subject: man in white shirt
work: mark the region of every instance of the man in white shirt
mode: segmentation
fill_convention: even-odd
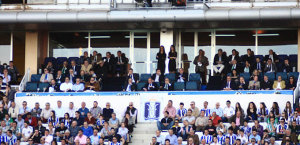
[[[165,143],[165,137],[161,136],[161,131],[157,130],[156,133],[156,138],[158,143],[163,144]]]
[[[65,82],[60,85],[60,90],[63,92],[68,92],[72,90],[73,85],[70,81],[69,77],[66,77],[65,80]]]
[[[244,134],[244,130],[242,129],[240,129],[239,132],[238,139],[240,139],[241,143],[241,144],[246,145],[248,144],[248,136]]]
[[[235,110],[231,105],[231,103],[229,99],[226,103],[226,106],[223,111],[224,115],[224,117],[222,117],[222,119],[225,123],[226,122],[230,119],[231,116],[235,114]]]
[[[22,136],[21,141],[26,142],[27,142],[27,141],[30,137],[32,135],[33,129],[30,125],[29,127],[29,123],[30,122],[26,121],[24,123],[24,128],[22,130]]]
[[[50,113],[52,110],[50,107],[50,103],[46,103],[45,107],[46,106],[43,110],[42,108],[41,117],[43,120],[43,122],[47,122],[48,118],[50,117]]]
[[[61,118],[65,117],[64,116],[65,110],[62,106],[62,102],[60,100],[58,101],[57,102],[57,108],[55,108],[56,117]]]
[[[45,145],[51,145],[51,143],[53,140],[53,136],[51,135],[49,135],[49,131],[47,128],[45,131],[45,136],[42,137],[45,139]]]
[[[77,111],[75,107],[74,108],[74,104],[75,103],[71,102],[69,103],[69,107],[66,112],[67,113],[69,114],[70,118],[74,118],[75,116],[75,112]]]
[[[216,112],[216,113],[219,117],[223,117],[223,110],[220,106],[220,104],[218,101],[216,104],[216,107],[214,108],[212,112]]]

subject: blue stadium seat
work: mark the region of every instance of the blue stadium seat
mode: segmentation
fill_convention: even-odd
[[[73,61],[74,60],[78,66],[80,64],[80,60],[79,57],[70,57],[68,58],[68,62],[70,65],[72,60]]]
[[[227,76],[231,76],[231,73],[227,73]]]
[[[170,74],[166,74],[165,77],[166,78],[167,78],[171,81],[169,82],[174,82],[175,80],[175,73],[168,73]]]
[[[277,72],[276,75],[276,79],[277,81],[279,75],[280,76],[283,78],[281,79],[287,81],[287,73],[285,72]]]
[[[264,75],[269,77],[267,78],[271,81],[274,81],[275,79],[275,73],[271,72],[273,73],[265,73]]]
[[[36,92],[37,91],[38,83],[34,82],[28,82],[26,85],[26,90],[25,88],[26,92]]]
[[[145,85],[147,83],[141,82],[137,84],[137,89],[138,91],[142,91],[142,89]]]
[[[41,75],[37,74],[33,74],[32,76],[31,74],[31,82],[40,82]]]
[[[240,76],[244,77],[245,81],[248,82],[249,82],[250,78],[250,73],[240,73]]]
[[[297,63],[298,58],[297,55],[289,55],[289,61],[292,63]]]
[[[181,91],[185,89],[185,83],[183,82],[175,82],[174,85],[174,90],[177,91]]]
[[[44,90],[46,90],[48,88],[49,84],[50,83],[40,83],[38,84],[39,92],[44,92]]]
[[[44,64],[47,65],[49,61],[50,62],[52,62],[55,66],[56,60],[56,58],[52,57],[46,57],[44,61]]]
[[[285,62],[283,61],[289,57],[286,55],[278,55],[279,61],[281,62]]]
[[[141,82],[147,82],[148,80],[149,77],[150,79],[151,75],[152,74],[141,74],[140,81]]]
[[[297,81],[299,76],[299,72],[290,72],[289,74],[288,72],[288,77],[293,76],[294,76],[295,80],[296,81]]]
[[[264,59],[263,55],[255,55],[255,58],[260,58],[260,61],[263,61],[263,57]]]
[[[58,57],[57,60],[57,64],[59,65],[63,64],[64,61],[68,61],[67,57]]]
[[[200,74],[196,73],[190,73],[189,77],[189,81],[193,81],[200,82],[201,80]]]
[[[186,82],[186,90],[198,90],[198,86],[197,82],[192,81],[190,82]]]

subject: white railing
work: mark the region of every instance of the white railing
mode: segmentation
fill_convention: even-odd
[[[19,91],[24,91],[26,87],[26,83],[30,81],[30,68],[28,68],[27,71],[26,71],[24,76],[23,77],[21,82],[20,83],[19,87]]]

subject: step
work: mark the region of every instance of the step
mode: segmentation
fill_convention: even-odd
[[[156,133],[157,127],[156,122],[152,122],[148,123],[139,123],[135,125],[137,127],[133,129],[135,130],[134,131],[132,135],[133,136],[131,140],[133,142],[129,144],[132,145],[146,145],[150,143],[152,137],[155,136],[155,131]]]

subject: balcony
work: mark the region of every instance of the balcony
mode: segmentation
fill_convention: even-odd
[[[188,0],[186,6],[182,7],[182,6],[178,7],[174,6],[167,0],[152,0],[152,7],[145,8],[143,0],[137,0],[140,2],[136,2],[135,0],[2,0],[2,4],[0,10],[9,11],[56,11],[100,11],[123,10],[135,10],[168,9],[208,9],[206,8],[215,9],[240,9],[263,8],[299,8],[299,0],[209,0],[205,1],[201,0]]]

